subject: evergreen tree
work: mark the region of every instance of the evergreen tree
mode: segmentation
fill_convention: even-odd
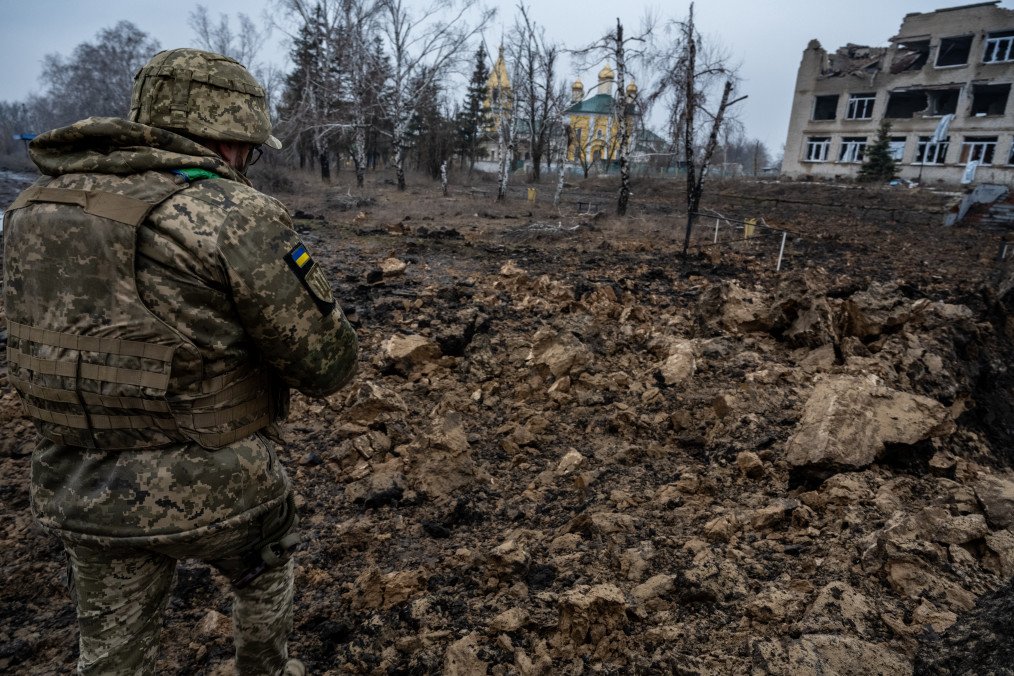
[[[881,122],[875,142],[867,148],[863,165],[860,169],[858,177],[860,181],[889,181],[896,176],[897,164],[890,152],[890,134],[891,126],[889,121],[885,119]]]
[[[485,129],[489,125],[488,114],[483,104],[487,94],[487,84],[490,73],[484,46],[481,41],[475,55],[475,67],[468,85],[465,101],[456,118],[458,139],[457,150],[463,163],[467,159],[470,168],[477,159],[478,147]]]

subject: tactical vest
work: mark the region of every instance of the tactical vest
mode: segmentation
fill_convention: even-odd
[[[150,172],[128,176],[89,174],[41,180],[21,194],[4,215],[5,277],[9,378],[40,434],[56,443],[105,450],[150,448],[189,440],[214,450],[247,436],[268,425],[273,418],[270,376],[252,363],[216,377],[207,377],[199,348],[148,310],[137,292],[135,273],[136,231],[156,206],[188,186],[163,173]]]

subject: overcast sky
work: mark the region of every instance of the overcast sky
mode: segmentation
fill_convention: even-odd
[[[698,28],[706,37],[720,42],[740,65],[742,92],[750,97],[738,106],[748,136],[761,139],[776,155],[784,143],[796,73],[804,47],[814,37],[830,51],[849,42],[883,46],[897,31],[906,12],[925,12],[962,3],[943,0],[849,0],[841,3],[817,0],[698,0],[696,7]],[[213,16],[242,12],[259,21],[265,11],[277,11],[277,0],[218,0],[203,3],[187,0],[0,0],[0,100],[21,100],[40,89],[38,82],[43,56],[50,53],[69,54],[78,43],[92,40],[98,31],[126,18],[160,42],[163,48],[192,45],[193,35],[187,21],[190,11],[200,3],[208,7]],[[530,17],[546,28],[547,36],[571,48],[582,47],[611,28],[619,16],[628,31],[633,31],[649,9],[664,17],[684,17],[689,0],[530,0]],[[493,50],[514,21],[515,0],[487,0],[500,14],[484,37]],[[261,58],[287,70],[288,38],[276,28]],[[580,76],[589,92],[601,65],[596,65],[581,74],[567,67],[566,80]],[[1014,9],[1014,0],[1004,0],[1000,6]]]

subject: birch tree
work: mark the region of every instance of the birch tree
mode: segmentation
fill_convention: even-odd
[[[519,125],[528,138],[532,162],[532,180],[539,183],[542,159],[547,153],[549,142],[555,126],[553,121],[558,117],[566,99],[561,97],[556,81],[556,71],[560,50],[560,46],[546,41],[544,29],[531,21],[526,6],[520,3],[510,46],[511,59],[518,77],[513,81]]]
[[[701,199],[707,170],[718,144],[721,132],[731,106],[745,99],[735,95],[737,77],[728,57],[715,46],[706,44],[697,30],[694,18],[694,4],[691,2],[686,20],[669,22],[668,47],[657,51],[652,59],[661,75],[652,98],[664,97],[667,101],[670,135],[674,144],[682,147],[686,172],[685,205],[688,212],[683,252],[686,256]],[[713,100],[717,90],[721,92],[716,106]],[[701,117],[710,120],[710,128],[701,122]]]
[[[479,8],[479,0],[454,0],[434,2],[416,11],[407,0],[378,0],[380,25],[391,57],[392,87],[389,116],[393,125],[392,134],[398,190],[405,190],[405,155],[409,142],[409,126],[415,112],[416,99],[423,89],[431,86],[462,57],[470,40],[481,31],[493,16],[493,11]],[[473,25],[466,24],[466,17],[478,10],[479,16]]]
[[[515,144],[515,117],[517,110],[513,89],[501,78],[497,76],[495,85],[490,93],[491,101],[491,111],[497,134],[498,146],[497,156],[499,161],[496,201],[501,202],[506,199],[508,189],[510,172],[514,158]],[[504,52],[501,47],[501,59]]]
[[[628,96],[626,89],[631,63],[644,57],[644,45],[653,32],[654,22],[651,17],[646,17],[637,35],[626,35],[620,18],[616,19],[616,27],[608,32],[599,40],[578,52],[581,57],[612,58],[615,64],[615,91],[613,95],[613,109],[612,114],[616,132],[615,138],[608,150],[608,155],[618,157],[620,166],[620,185],[617,198],[617,215],[626,215],[630,196],[630,169],[629,156],[631,151],[633,102]]]

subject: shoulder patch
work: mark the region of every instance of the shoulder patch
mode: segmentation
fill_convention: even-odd
[[[285,261],[307,291],[316,306],[323,316],[329,315],[333,310],[336,304],[331,287],[319,265],[314,261],[304,245],[300,242],[284,256]]]

